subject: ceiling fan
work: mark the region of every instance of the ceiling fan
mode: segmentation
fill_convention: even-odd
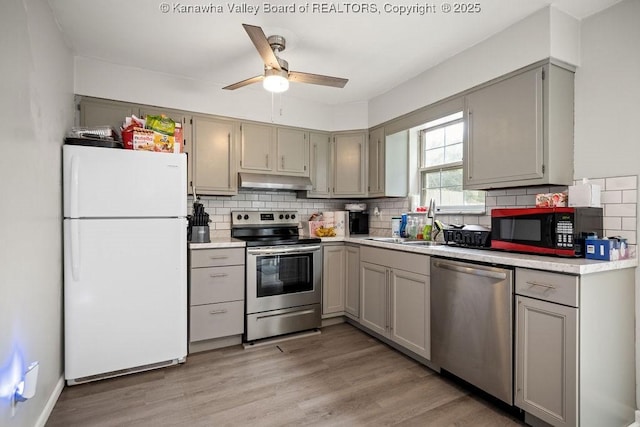
[[[287,61],[279,57],[278,53],[284,51],[286,46],[285,38],[277,35],[273,35],[267,38],[264,33],[261,27],[245,24],[242,25],[258,51],[264,62],[264,74],[246,79],[222,88],[228,90],[234,90],[258,82],[263,81],[263,85],[268,91],[275,92],[283,92],[288,89],[290,81],[328,86],[342,88],[346,85],[348,79],[341,78],[295,71],[290,71],[289,66]]]

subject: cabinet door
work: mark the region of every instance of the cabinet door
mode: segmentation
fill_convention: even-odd
[[[365,196],[366,190],[365,182],[366,178],[365,172],[366,168],[366,143],[367,135],[363,132],[358,133],[338,134],[334,136],[333,162],[334,166],[334,178],[333,195],[336,197],[354,197]]]
[[[539,67],[496,83],[473,92],[466,96],[466,107],[467,123],[464,147],[464,188],[490,188],[495,185],[503,187],[509,182],[543,178],[543,170],[543,68]]]
[[[127,103],[114,101],[95,99],[89,99],[83,98],[80,102],[80,126],[84,126],[89,127],[106,125],[111,126],[116,129],[120,129],[124,122],[126,116],[131,116],[132,114],[139,115],[139,110],[137,106]]]
[[[175,121],[175,122],[182,123],[183,133],[183,150],[187,155],[187,190],[188,194],[192,194],[193,174],[193,157],[192,130],[191,117],[184,114],[183,112],[158,108],[144,107],[140,107],[139,116],[144,119],[148,115],[165,115]]]
[[[278,173],[289,175],[309,176],[308,164],[309,164],[309,133],[298,129],[277,128],[277,133],[276,146],[277,160],[276,169]]]
[[[329,198],[331,195],[331,151],[330,138],[329,134],[310,132],[310,176],[312,183],[312,190],[307,192],[307,196],[313,198]]]
[[[365,262],[361,262],[360,265],[360,324],[382,335],[386,335],[388,330],[388,307],[387,303],[388,299],[388,270],[384,267],[378,265]]]
[[[353,246],[347,245],[345,249],[346,275],[345,308],[346,313],[356,318],[359,318],[360,298],[360,250],[358,246]]]
[[[390,331],[391,339],[404,347],[430,360],[430,288],[429,276],[413,273],[397,269],[390,271],[391,302],[391,314]]]
[[[244,123],[241,126],[240,163],[240,170],[249,172],[260,173],[271,172],[273,169],[273,151],[274,137],[273,126]]]
[[[237,193],[237,182],[235,166],[233,145],[234,135],[234,127],[232,122],[221,121],[203,117],[195,116],[193,120],[194,151],[193,156],[193,184],[197,194],[224,195]]]
[[[344,245],[337,245],[333,246],[325,246],[323,249],[323,288],[322,292],[323,296],[322,314],[343,313],[345,308],[345,274],[346,270],[345,263],[345,249]]]
[[[578,422],[577,391],[577,378],[578,366],[577,353],[578,331],[578,309],[520,296],[516,296],[517,305],[516,360],[516,386],[515,405],[554,426],[576,426]]]
[[[385,196],[385,151],[384,128],[378,128],[370,133],[368,144],[368,182],[367,186],[368,192],[368,196],[372,197]]]

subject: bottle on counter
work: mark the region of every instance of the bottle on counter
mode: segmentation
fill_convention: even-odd
[[[407,221],[408,217],[406,213],[404,213],[401,215],[400,226],[400,237],[406,237],[406,235]]]
[[[408,222],[407,231],[407,236],[408,238],[415,239],[417,235],[417,221],[416,219],[412,217],[413,218],[409,218]]]
[[[423,232],[424,224],[424,219],[425,218],[421,217],[418,219],[417,228],[416,239],[421,240],[425,239],[424,238]]]

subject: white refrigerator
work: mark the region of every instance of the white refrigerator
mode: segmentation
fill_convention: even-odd
[[[69,385],[183,362],[187,354],[187,234],[186,155],[66,145],[63,149],[63,185],[65,378]]]

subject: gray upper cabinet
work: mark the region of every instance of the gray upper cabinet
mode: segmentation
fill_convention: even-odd
[[[193,116],[193,125],[194,152],[193,159],[193,185],[197,194],[218,195],[230,195],[237,194],[237,177],[234,152],[235,128],[234,123],[230,121],[218,120],[206,117]]]
[[[277,161],[275,170],[279,174],[290,175],[309,176],[309,132],[303,130],[277,127],[276,130],[276,149]]]
[[[333,196],[338,198],[343,197],[361,197],[366,196],[366,187],[367,133],[363,132],[343,132],[334,134],[333,141]]]
[[[328,133],[310,132],[309,138],[310,140],[310,176],[312,184],[312,190],[307,192],[307,197],[312,198],[327,198],[331,197],[331,142],[331,138]]]
[[[258,173],[271,173],[274,169],[273,165],[274,159],[274,128],[269,125],[263,125],[251,123],[242,123],[241,128],[241,140],[239,148],[239,171]]]
[[[90,127],[95,126],[109,125],[116,129],[120,129],[124,122],[126,116],[136,115],[140,114],[138,107],[132,104],[121,102],[83,97],[79,103],[80,113],[80,126]]]
[[[385,195],[385,141],[384,128],[378,128],[371,131],[369,135],[368,148],[368,183],[367,188],[369,197],[381,197]]]
[[[368,197],[406,197],[408,193],[409,171],[409,133],[405,131],[396,133],[392,135],[385,135],[385,128],[378,128],[371,131],[369,135],[368,152]]]
[[[571,184],[573,177],[573,72],[552,64],[548,63],[543,65],[538,64],[472,91],[465,97],[467,126],[465,130],[464,153],[464,189],[484,189],[547,184],[564,185]]]

